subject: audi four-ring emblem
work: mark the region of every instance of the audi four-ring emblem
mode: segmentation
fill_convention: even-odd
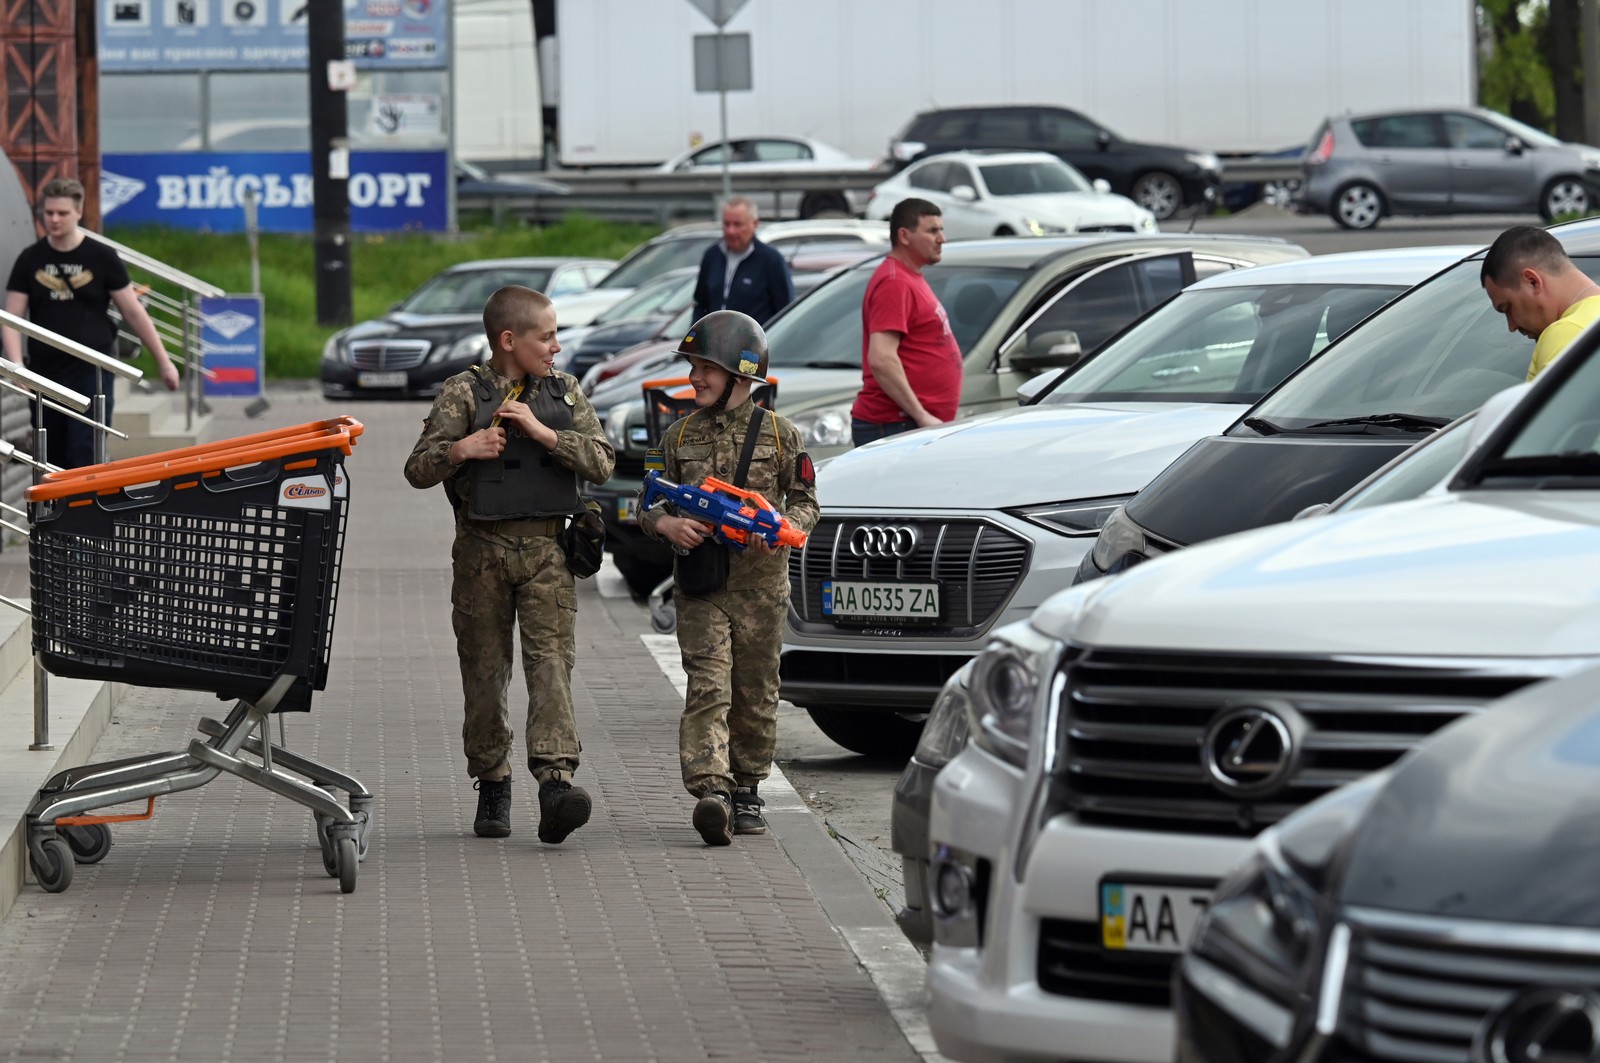
[[[858,557],[898,558],[903,559],[910,557],[915,551],[920,540],[919,530],[915,526],[893,525],[861,525],[852,532],[849,542],[850,553]]]

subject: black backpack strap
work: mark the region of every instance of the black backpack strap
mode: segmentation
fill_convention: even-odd
[[[744,442],[742,451],[733,482],[735,487],[744,488],[753,453],[758,441],[765,412],[760,406],[754,406]]]

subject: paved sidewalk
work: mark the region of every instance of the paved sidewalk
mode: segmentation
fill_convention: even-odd
[[[679,696],[637,637],[600,606],[588,584],[581,594],[575,698],[584,750],[579,779],[596,799],[592,822],[558,848],[536,842],[536,790],[525,771],[517,777],[511,839],[489,842],[470,834],[475,799],[459,750],[459,685],[449,620],[449,512],[440,492],[413,492],[399,474],[426,408],[418,404],[328,406],[309,394],[273,394],[274,408],[257,423],[222,408],[221,436],[351,412],[368,425],[351,461],[352,499],[330,681],[311,714],[287,714],[288,746],[353,772],[377,795],[376,832],[355,893],[346,897],[323,871],[309,813],[226,775],[200,790],[159,800],[154,822],[115,827],[115,845],[103,864],[78,867],[70,890],[49,896],[30,883],[0,930],[0,1058],[114,1060],[908,1059],[919,1059],[825,907],[824,881],[844,862],[836,849],[811,844],[799,827],[826,838],[812,820],[775,812],[786,828],[712,851],[688,825],[692,802],[679,783],[676,749]],[[200,716],[222,716],[228,707],[203,693],[134,690],[95,751],[97,761],[185,747]],[[14,582],[19,551],[5,552],[0,587]]]

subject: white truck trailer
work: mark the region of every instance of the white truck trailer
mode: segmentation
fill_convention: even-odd
[[[864,158],[883,158],[890,138],[918,111],[962,104],[1055,103],[1079,110],[1129,139],[1243,154],[1300,146],[1327,114],[1394,107],[1464,105],[1476,100],[1474,4],[1468,0],[1003,0],[749,0],[726,25],[726,33],[750,33],[753,90],[727,94],[729,136],[782,133],[811,136]],[[654,164],[719,133],[718,94],[694,92],[692,37],[716,30],[689,0],[558,0],[560,162],[569,166]]]

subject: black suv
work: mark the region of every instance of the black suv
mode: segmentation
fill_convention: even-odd
[[[896,170],[925,155],[958,150],[993,149],[1046,151],[1056,155],[1092,179],[1106,179],[1114,192],[1126,195],[1164,221],[1186,206],[1206,205],[1216,201],[1221,181],[1221,164],[1214,153],[1128,141],[1078,112],[1055,105],[954,107],[918,113],[890,143],[890,165]]]

